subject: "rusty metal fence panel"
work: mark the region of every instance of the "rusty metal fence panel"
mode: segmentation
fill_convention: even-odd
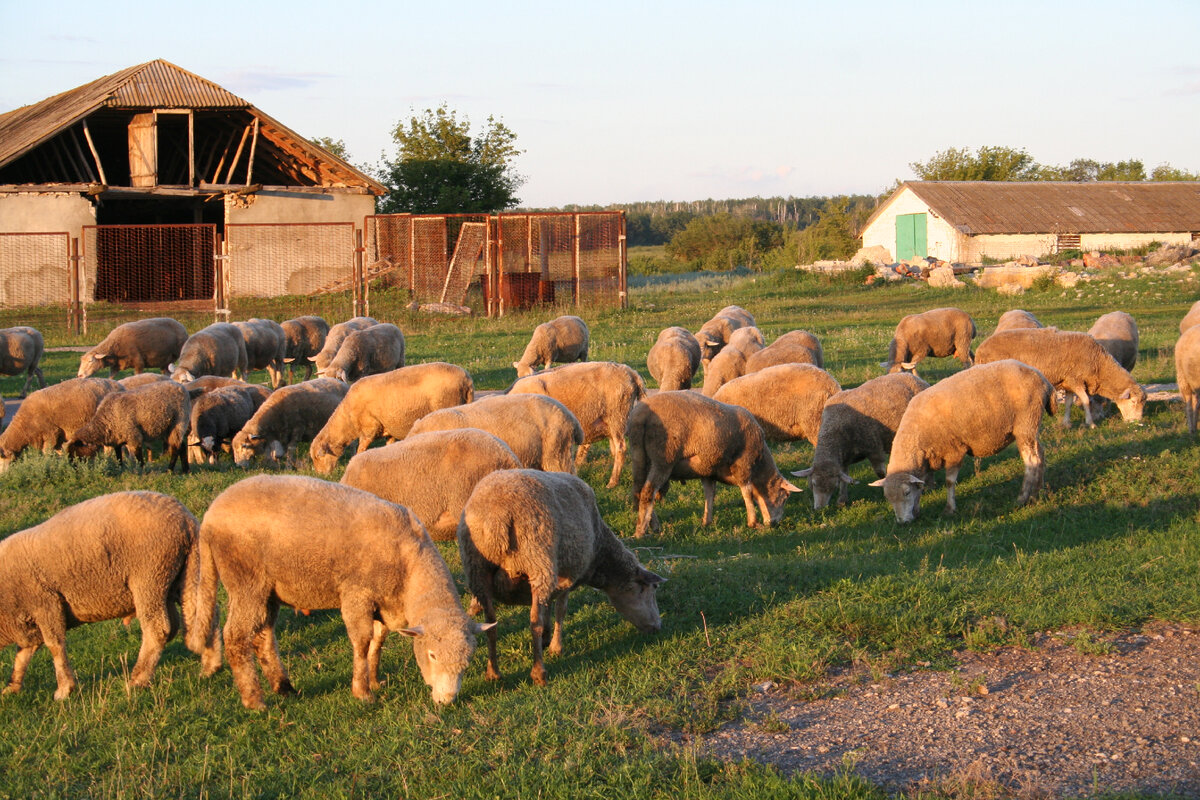
[[[213,261],[216,239],[216,226],[211,224],[181,224],[177,225],[125,225],[83,226],[83,251],[84,281],[82,287],[84,301],[124,304],[211,300],[213,293]]]
[[[234,321],[257,316],[286,317],[317,313],[334,323],[354,316],[356,295],[360,281],[356,269],[355,224],[348,223],[263,223],[226,225],[222,277],[218,299],[224,299],[223,311]]]
[[[488,231],[477,226],[487,224],[489,216],[485,214],[435,215],[370,215],[365,224],[365,272],[370,285],[368,302],[373,315],[393,316],[409,302],[426,303],[448,302],[458,305],[482,306],[482,295],[475,290],[487,268],[489,253]],[[451,275],[452,256],[457,253],[459,258]],[[477,239],[482,231],[483,237],[482,248]]]
[[[626,279],[623,219],[621,215],[598,213],[576,214],[576,305],[626,307]]]
[[[64,232],[0,233],[0,307],[11,308],[57,305],[66,306],[70,299],[71,266],[68,234]]]

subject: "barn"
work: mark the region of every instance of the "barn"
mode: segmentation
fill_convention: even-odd
[[[1005,260],[1025,255],[1038,257],[1073,249],[1088,251],[1136,248],[1151,242],[1180,243],[1200,241],[1200,182],[1045,182],[929,181],[903,183],[870,217],[861,232],[863,247],[883,246],[896,262],[929,255],[953,263],[979,264],[984,258]]]

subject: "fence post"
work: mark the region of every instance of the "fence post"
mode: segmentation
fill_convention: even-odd
[[[70,241],[69,256],[70,265],[68,287],[69,291],[68,310],[68,326],[78,336],[83,333],[81,280],[81,260],[78,237],[72,237]]]
[[[619,214],[619,224],[618,255],[619,259],[618,270],[619,302],[621,310],[628,309],[627,258],[627,234],[625,214],[622,210]]]
[[[581,236],[581,215],[578,213],[574,213],[574,228],[572,256],[573,264],[574,286],[574,306],[579,307],[581,294],[580,279],[580,258]]]
[[[228,304],[228,300],[226,266],[228,258],[228,245],[224,236],[218,236],[214,250],[214,321],[229,321],[231,314]]]
[[[354,271],[356,275],[355,282],[355,316],[369,316],[369,283],[364,264],[364,256],[365,250],[362,230],[355,229]]]

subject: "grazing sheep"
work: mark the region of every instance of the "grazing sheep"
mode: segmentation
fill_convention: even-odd
[[[341,480],[343,484],[361,489],[408,508],[420,519],[434,541],[453,540],[463,508],[481,477],[497,470],[521,468],[521,464],[510,448],[495,436],[473,427],[412,435],[402,441],[359,453],[351,459]]]
[[[18,375],[22,372],[26,373],[26,380],[18,397],[26,398],[31,380],[36,376],[40,390],[47,387],[39,364],[44,352],[44,346],[42,334],[34,328],[26,326],[18,326],[0,330],[0,375]]]
[[[1197,398],[1200,391],[1200,326],[1191,326],[1183,332],[1176,344],[1174,354],[1178,387],[1183,401],[1188,430],[1191,435],[1195,435],[1197,430],[1197,416],[1200,405]]]
[[[898,325],[889,346],[888,361],[881,365],[890,373],[905,371],[914,371],[919,362],[928,356],[941,357],[953,356],[962,362],[964,368],[972,365],[971,341],[976,335],[976,325],[968,313],[956,308],[939,308],[924,312],[905,316]]]
[[[803,330],[794,330],[781,335],[765,348],[747,356],[745,370],[746,374],[754,373],[768,367],[786,363],[809,364],[824,369],[823,350],[819,340],[814,334]]]
[[[848,500],[848,485],[857,482],[848,475],[849,466],[866,458],[879,478],[885,477],[888,460],[895,434],[908,404],[917,393],[929,387],[928,383],[911,373],[902,372],[876,377],[855,388],[841,391],[826,400],[822,413],[811,467],[790,473],[797,477],[808,478],[814,499],[814,509],[819,510],[829,504],[835,490],[839,493],[838,502],[844,505]]]
[[[995,332],[1017,329],[1040,328],[1044,327],[1040,321],[1031,313],[1027,311],[1019,309],[1012,309],[1004,313],[999,319]]]
[[[118,325],[97,345],[81,357],[77,377],[90,377],[102,368],[108,368],[113,379],[121,370],[132,369],[135,375],[141,374],[145,369],[156,368],[166,373],[169,365],[178,359],[188,335],[184,326],[174,318],[158,317],[139,320]]]
[[[253,318],[246,321],[233,323],[240,331],[246,345],[247,357],[247,370],[266,369],[272,389],[277,388],[285,381],[283,372],[287,341],[286,335],[280,324],[271,319]]]
[[[408,435],[461,428],[477,428],[492,434],[506,443],[526,468],[575,473],[575,450],[583,441],[583,430],[578,420],[562,403],[548,396],[537,394],[497,395],[480,399],[477,394],[474,402],[432,412],[415,421]]]
[[[1053,328],[1009,330],[994,334],[981,344],[976,355],[976,363],[986,363],[1007,359],[1016,359],[1037,368],[1054,387],[1075,395],[1084,411],[1087,427],[1095,427],[1090,402],[1090,394],[1114,399],[1125,421],[1141,420],[1146,399],[1145,391],[1096,340],[1086,333],[1063,331]],[[1069,428],[1070,418],[1064,414],[1063,425]]]
[[[1131,315],[1123,311],[1114,311],[1100,316],[1088,332],[1117,362],[1124,369],[1131,372],[1137,361],[1139,338],[1137,324]]]
[[[172,379],[185,384],[204,375],[230,376],[243,379],[247,371],[248,359],[245,342],[239,329],[231,323],[214,323],[193,334],[186,340],[176,363],[168,366]]]
[[[377,320],[371,317],[360,316],[332,326],[329,330],[320,351],[314,356],[310,356],[309,360],[314,364],[318,373],[322,373],[337,354],[343,341],[351,332],[368,328],[378,324]]]
[[[334,378],[350,383],[364,376],[384,373],[405,366],[405,340],[400,328],[390,323],[382,323],[364,329],[350,332],[343,341],[336,355],[320,373],[323,377]]]
[[[532,681],[541,687],[547,683],[542,647],[549,630],[551,604],[555,604],[555,622],[549,648],[551,655],[561,653],[568,593],[581,584],[603,590],[618,613],[645,634],[662,629],[655,589],[664,579],[641,566],[635,554],[622,543],[600,517],[593,489],[574,475],[527,470],[505,470],[482,477],[464,508],[457,536],[467,587],[482,607],[487,623],[496,622],[495,604],[530,604],[530,625],[533,653]],[[500,679],[494,626],[488,630],[488,680]]]
[[[136,374],[117,380],[125,391],[131,391],[146,387],[152,384],[161,382],[170,381],[170,377],[164,374],[144,372],[145,373]]]
[[[538,364],[548,369],[553,362],[563,362],[587,361],[589,345],[589,331],[585,322],[577,316],[564,315],[536,327],[519,361],[513,363],[519,379],[533,374]]]
[[[840,391],[840,386],[835,379],[821,368],[805,363],[782,363],[735,379],[725,384],[713,395],[713,399],[726,404],[739,406],[749,411],[760,425],[769,441],[790,441],[805,439],[816,447],[823,408],[828,398]]]
[[[282,458],[292,463],[296,444],[302,441],[311,441],[324,426],[347,392],[347,384],[334,379],[323,378],[281,388],[273,392],[241,430],[233,437],[232,450],[235,464],[246,469],[256,457],[265,452],[275,464]]]
[[[232,386],[246,390],[253,402],[256,410],[270,396],[271,390],[259,384],[252,384],[240,379],[217,376],[205,376],[191,381],[185,384],[190,396],[193,401],[205,393]]]
[[[731,332],[727,345],[712,357],[705,370],[702,393],[710,397],[724,384],[746,373],[748,358],[764,349],[764,340],[761,332],[757,327],[747,326]]]
[[[193,589],[199,582],[196,519],[178,500],[158,493],[138,491],[107,494],[70,506],[40,524],[0,540],[0,649],[14,642],[18,648],[11,679],[2,694],[19,693],[30,659],[43,643],[52,652],[57,682],[54,699],[65,700],[78,685],[66,651],[66,631],[81,624],[133,616],[139,619],[142,633],[140,650],[129,679],[130,687],[149,687],[163,648],[181,626],[176,604],[181,604],[188,648],[201,655],[204,674],[213,674],[221,665],[220,642],[210,621],[216,609],[198,609]]]
[[[230,442],[252,417],[257,409],[253,394],[244,387],[230,386],[202,394],[192,401],[189,439],[190,459],[197,462],[206,457],[210,464],[216,464],[217,455],[222,449],[231,450]]]
[[[116,448],[117,460],[123,461],[122,445],[136,457],[140,466],[145,464],[145,446],[148,442],[161,439],[164,443],[164,450],[169,459],[168,472],[173,471],[177,461],[181,461],[181,473],[189,473],[187,437],[190,428],[191,404],[187,390],[175,381],[161,381],[133,391],[115,392],[103,398],[91,419],[68,439],[66,448],[69,455],[76,458],[93,458],[101,447],[110,446]]]
[[[563,365],[516,381],[509,389],[508,394],[543,394],[561,402],[578,420],[583,430],[583,443],[576,454],[576,468],[584,462],[591,443],[607,437],[614,462],[608,488],[616,487],[625,461],[626,451],[626,425],[631,409],[646,395],[644,383],[636,371],[624,364],[600,361]]]
[[[1181,334],[1194,325],[1200,324],[1200,299],[1194,303],[1179,324]]]
[[[893,441],[885,477],[869,485],[882,487],[899,523],[911,522],[919,513],[920,497],[929,472],[945,468],[947,495],[946,514],[956,512],[955,489],[961,464],[968,453],[978,458],[994,455],[1014,441],[1025,465],[1025,476],[1017,502],[1023,506],[1042,489],[1044,478],[1044,457],[1038,434],[1044,411],[1051,411],[1052,386],[1035,367],[1010,359],[993,362],[978,362],[970,369],[955,374],[916,394],[907,405]]]
[[[692,380],[700,363],[700,346],[694,335],[684,327],[674,326],[662,330],[647,356],[647,368],[651,375],[659,384],[660,389],[664,391],[687,389],[691,387]]]
[[[781,518],[785,501],[791,493],[801,491],[781,476],[776,466],[761,426],[745,408],[725,404],[691,391],[659,392],[634,407],[628,426],[633,474],[633,493],[638,507],[637,538],[661,528],[653,505],[666,495],[670,480],[701,479],[705,500],[703,525],[712,523],[716,481],[739,487],[745,503],[748,526],[756,526],[755,503],[759,506],[765,525],[773,524]]]
[[[720,310],[714,317],[704,324],[696,334],[696,338],[701,349],[701,362],[706,369],[711,360],[728,342],[733,331],[743,327],[756,327],[755,318],[744,309],[733,304]]]
[[[255,656],[272,689],[280,695],[295,692],[279,655],[274,629],[280,605],[306,609],[340,609],[353,650],[353,696],[369,702],[378,686],[380,648],[389,629],[411,637],[417,664],[436,704],[447,704],[455,698],[475,645],[475,635],[485,628],[468,621],[447,565],[419,521],[409,510],[354,488],[307,477],[260,475],[238,482],[212,500],[200,527],[202,578],[198,594],[202,610],[215,606],[218,574],[229,598],[224,634],[226,654],[243,706],[257,711],[266,708],[253,662]]]
[[[306,368],[305,381],[312,377],[314,369],[312,358],[320,353],[324,346],[330,327],[326,321],[319,316],[307,315],[284,321],[281,325],[285,335],[285,356],[284,361],[287,366],[289,383],[294,377],[294,368],[298,364]]]
[[[6,471],[25,448],[36,447],[48,454],[71,437],[90,420],[104,396],[110,393],[125,391],[118,382],[104,378],[74,378],[33,392],[20,406],[9,425],[0,436],[0,473]]]
[[[415,420],[432,411],[471,402],[473,395],[473,383],[469,374],[459,366],[443,362],[431,362],[364,377],[349,387],[344,398],[312,441],[309,453],[316,471],[325,474],[332,471],[346,447],[357,439],[357,453],[363,453],[377,437],[384,436],[391,441],[404,439]],[[346,340],[351,341],[356,333]]]

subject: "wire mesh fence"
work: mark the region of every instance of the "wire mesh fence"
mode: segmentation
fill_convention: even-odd
[[[33,232],[29,233],[0,233],[0,328],[25,325],[41,328],[66,326],[73,311],[75,270],[71,259],[70,238],[66,232]]]

